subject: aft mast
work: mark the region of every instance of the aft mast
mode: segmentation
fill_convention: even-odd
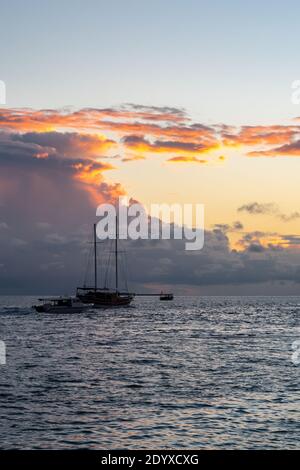
[[[94,286],[95,292],[97,289],[97,248],[96,231],[96,224],[94,224]]]
[[[118,292],[118,217],[116,214],[116,220],[115,239],[115,278],[116,292]]]

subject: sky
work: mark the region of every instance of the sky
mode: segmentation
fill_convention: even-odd
[[[292,104],[292,83],[300,78],[298,55],[300,6],[298,2],[256,1],[138,1],[0,0],[0,79],[6,83],[6,105],[0,105],[0,293],[32,293],[70,291],[79,278],[85,249],[84,242],[94,221],[97,204],[125,195],[148,206],[152,203],[201,203],[205,205],[205,245],[202,252],[189,257],[178,242],[158,245],[145,242],[127,249],[139,252],[137,265],[131,268],[132,286],[138,290],[164,287],[186,294],[299,294],[300,228],[299,189],[300,151],[300,104]]]

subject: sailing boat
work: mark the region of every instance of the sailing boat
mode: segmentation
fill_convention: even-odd
[[[94,308],[98,308],[121,307],[130,305],[136,294],[127,292],[120,292],[119,289],[118,242],[118,217],[116,216],[115,255],[115,289],[110,289],[105,287],[101,288],[98,287],[98,274],[97,251],[96,225],[95,223],[93,232],[94,238],[94,287],[78,287],[76,293],[76,294],[80,301],[86,304],[93,304]]]

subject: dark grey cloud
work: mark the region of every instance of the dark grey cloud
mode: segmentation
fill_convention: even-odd
[[[244,204],[238,208],[238,212],[245,212],[252,215],[271,215],[277,218],[282,220],[284,222],[289,222],[300,218],[300,212],[295,211],[290,214],[286,214],[282,213],[276,204],[272,203],[265,203],[251,202],[253,203]]]
[[[126,252],[128,278],[133,289],[139,292],[147,290],[159,290],[160,286],[168,286],[177,293],[196,293],[215,286],[215,293],[219,293],[219,286],[236,286],[236,294],[240,293],[243,286],[275,282],[300,283],[299,263],[300,259],[298,250],[275,250],[271,247],[263,247],[256,236],[244,236],[248,241],[243,250],[239,252],[230,248],[227,235],[219,230],[205,232],[205,244],[203,250],[196,252],[185,252],[185,242],[180,240],[152,240],[121,241],[121,250]],[[92,234],[92,224],[95,220],[94,210],[88,214],[79,212],[77,224],[70,227],[69,223],[62,224],[60,220],[52,223],[48,230],[27,231],[22,220],[18,231],[17,226],[0,233],[0,262],[2,266],[0,273],[0,284],[4,293],[59,293],[74,292],[75,287],[81,283],[83,278]],[[108,257],[109,242],[105,242],[99,247],[100,265],[102,270]],[[286,238],[295,244],[299,243],[300,239],[292,235]],[[68,215],[69,208],[66,204],[63,214]],[[12,242],[12,234],[18,242]]]
[[[255,202],[251,203],[245,204],[238,208],[238,212],[246,212],[250,214],[272,214],[276,213],[277,209],[277,207],[272,203],[262,203]]]
[[[205,286],[230,285],[236,285],[237,289],[244,284],[256,284],[278,281],[299,282],[300,278],[298,265],[300,260],[299,254],[295,251],[289,253],[284,250],[275,252],[270,248],[265,248],[258,242],[249,244],[246,250],[238,252],[230,249],[227,236],[222,232],[205,232],[205,245],[202,251],[191,253],[186,252],[182,241],[159,242],[155,244],[150,241],[140,242],[144,249],[139,248],[131,243],[130,252],[135,249],[135,257],[131,264],[132,279],[137,283],[142,281],[154,285],[172,285],[193,287],[195,291]]]
[[[231,224],[214,224],[213,229],[214,231],[218,231],[218,230],[225,234],[231,232],[238,232],[244,229],[243,225],[240,221],[236,221]]]

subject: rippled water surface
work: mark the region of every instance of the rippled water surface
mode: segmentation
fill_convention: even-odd
[[[0,297],[0,339],[5,341],[7,349],[7,365],[0,365],[0,448],[41,449],[69,448],[144,449],[190,448],[209,449],[298,448],[300,440],[299,421],[300,415],[299,366],[294,365],[291,359],[293,341],[300,338],[299,323],[300,297],[178,297],[172,302],[160,302],[156,299],[136,299],[134,307],[72,315],[46,315],[34,313],[30,308],[35,299],[27,297]]]

